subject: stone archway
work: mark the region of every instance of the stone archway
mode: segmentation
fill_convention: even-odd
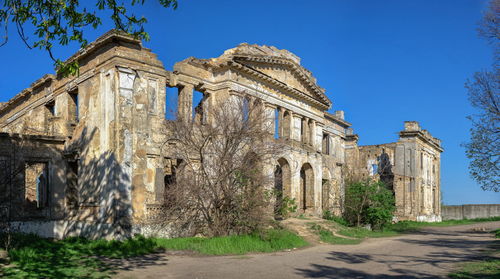
[[[277,161],[278,163],[275,168],[274,175],[274,190],[276,194],[276,199],[274,208],[275,218],[282,218],[280,210],[283,204],[283,197],[291,197],[291,186],[290,188],[291,180],[291,169],[289,164],[287,160],[283,158],[281,158]]]
[[[300,171],[300,208],[304,211],[314,208],[314,172],[312,166],[308,163],[304,163]]]

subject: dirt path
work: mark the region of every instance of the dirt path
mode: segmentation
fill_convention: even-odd
[[[500,222],[491,222],[471,225],[427,228],[418,233],[389,238],[369,239],[358,245],[320,245],[296,251],[265,254],[255,254],[243,256],[216,256],[218,257],[161,255],[151,258],[139,258],[123,263],[121,271],[117,274],[117,278],[234,278],[240,279],[251,278],[391,278],[445,278],[457,263],[477,259],[483,257],[482,253],[494,244],[498,245],[498,241],[494,240],[491,235],[485,232],[477,231],[478,228],[489,230],[500,227]]]

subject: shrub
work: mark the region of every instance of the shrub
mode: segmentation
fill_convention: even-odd
[[[349,224],[345,219],[339,216],[335,216],[331,211],[327,210],[323,212],[323,219],[330,220],[328,221],[333,221],[344,226],[348,226]]]
[[[381,181],[371,181],[367,180],[365,181],[358,181],[349,183],[346,188],[345,199],[345,208],[344,217],[350,225],[360,226],[363,224],[369,224],[376,229],[380,229],[391,221],[395,207],[395,202],[393,194]]]

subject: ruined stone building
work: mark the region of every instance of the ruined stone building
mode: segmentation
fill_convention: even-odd
[[[353,132],[342,111],[327,113],[332,104],[311,73],[300,64],[300,58],[289,52],[273,47],[243,44],[226,51],[219,57],[211,59],[189,58],[175,64],[173,71],[167,71],[154,53],[142,46],[141,42],[112,30],[72,56],[69,61],[79,61],[80,75],[67,77],[46,75],[5,103],[0,104],[0,217],[17,222],[22,230],[52,237],[83,235],[95,237],[132,233],[147,233],[145,221],[161,204],[166,184],[173,176],[177,159],[170,157],[169,146],[165,141],[168,110],[176,110],[178,115],[187,118],[203,118],[203,111],[214,108],[224,100],[249,96],[263,100],[267,113],[275,119],[271,133],[289,144],[290,150],[274,162],[284,194],[296,200],[301,213],[320,216],[326,209],[341,214],[346,168],[366,177],[381,177],[394,192],[397,204],[397,219],[440,220],[440,141],[421,128],[417,122],[406,122],[398,142],[371,146],[357,146],[358,137]],[[169,101],[169,94],[175,97],[176,103]]]

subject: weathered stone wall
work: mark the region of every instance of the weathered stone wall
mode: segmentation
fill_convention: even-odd
[[[175,117],[188,121],[211,122],[209,111],[228,101],[257,100],[265,107],[265,113],[269,120],[269,141],[278,140],[286,145],[286,151],[264,165],[270,176],[277,168],[281,168],[284,194],[295,199],[301,213],[319,216],[327,210],[339,215],[343,208],[345,180],[349,172],[392,180],[397,202],[399,217],[409,219],[428,218],[439,215],[439,163],[440,143],[415,122],[407,122],[397,143],[358,148],[356,136],[345,119],[343,111],[326,112],[332,104],[311,73],[300,64],[300,58],[289,52],[272,47],[243,44],[226,51],[220,57],[209,59],[189,58],[174,65],[173,72],[166,71],[154,53],[142,46],[141,42],[112,30],[67,60],[80,63],[80,75],[67,77],[46,75],[6,103],[0,104],[0,132],[29,135],[30,139],[23,153],[37,159],[32,162],[12,153],[13,135],[0,136],[0,165],[12,165],[1,158],[14,158],[27,170],[10,180],[11,193],[18,200],[19,216],[12,215],[16,221],[25,221],[27,214],[22,204],[26,198],[40,208],[39,185],[48,184],[50,196],[46,208],[35,210],[38,220],[22,223],[29,232],[39,227],[43,234],[60,236],[80,234],[90,237],[112,236],[117,237],[130,235],[134,231],[150,231],[158,227],[148,219],[161,208],[165,191],[165,181],[169,179],[176,164],[175,145],[166,141],[172,132],[167,130],[166,111],[176,111]],[[178,103],[167,106],[167,91],[174,95]],[[195,93],[203,95],[199,104],[193,103]],[[0,178],[6,172],[4,167],[0,172]],[[45,182],[45,172],[50,179]]]
[[[16,134],[0,133],[0,165],[2,169],[0,180],[0,213],[3,220],[31,220],[35,219],[50,220],[57,220],[65,217],[65,188],[66,179],[65,172],[66,166],[62,154],[64,140],[56,137],[42,136],[23,136]]]
[[[442,206],[442,216],[443,220],[457,220],[470,219],[481,218],[500,217],[500,204],[467,204],[463,205],[448,205]]]
[[[440,197],[440,154],[442,150],[439,140],[431,136],[426,130],[422,130],[416,121],[406,121],[404,130],[400,132],[399,142],[386,144],[365,146],[358,146],[354,144],[347,150],[350,174],[359,179],[380,179],[394,192],[397,210],[395,215],[400,220],[437,221],[441,220]]]

